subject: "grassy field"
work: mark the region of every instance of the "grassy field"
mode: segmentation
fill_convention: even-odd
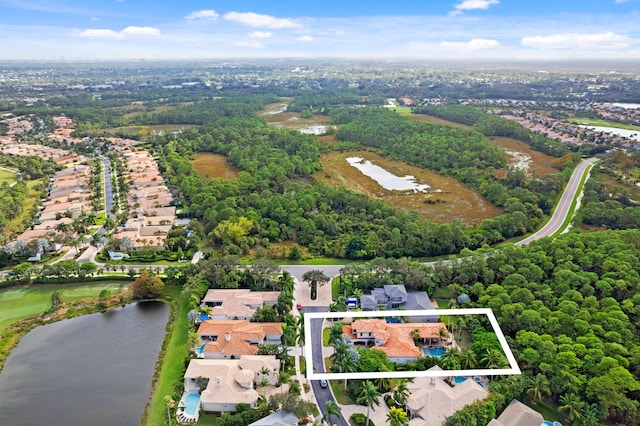
[[[227,159],[222,155],[207,153],[196,153],[191,163],[191,164],[200,177],[207,179],[221,178],[224,179],[237,179],[239,171],[228,163]]]
[[[175,383],[183,380],[184,368],[184,362],[187,351],[187,346],[186,348],[188,319],[187,320],[188,301],[184,300],[180,297],[181,287],[173,285],[166,285],[165,290],[168,299],[175,301],[176,305],[172,306],[172,310],[175,309],[173,321],[173,324],[168,325],[168,329],[171,334],[167,345],[163,349],[162,365],[156,386],[151,407],[148,414],[146,424],[153,426],[165,424],[167,417],[166,407],[163,400],[165,395],[172,395]]]
[[[13,183],[16,179],[18,175],[7,171],[2,169],[0,169],[0,185],[5,182],[9,184]]]
[[[331,152],[323,155],[321,159],[323,166],[323,170],[315,174],[314,178],[332,187],[345,187],[351,190],[365,194],[372,198],[385,200],[389,204],[402,210],[414,210],[424,217],[439,223],[449,223],[453,220],[457,220],[471,224],[476,224],[487,218],[495,217],[501,213],[501,209],[491,204],[478,194],[460,183],[456,179],[398,161],[391,160],[370,151],[353,151],[351,152]],[[431,186],[433,192],[425,193],[404,193],[384,189],[375,181],[347,163],[346,158],[354,156],[362,157],[398,176],[410,175],[415,177],[418,183],[425,183]]]
[[[19,286],[0,289],[0,333],[11,324],[22,319],[40,314],[50,307],[50,302],[51,294],[55,291],[59,291],[63,301],[67,302],[90,297],[97,297],[102,290],[106,289],[113,293],[122,290],[123,282],[101,282],[89,284],[84,283],[78,284],[43,284],[23,286]]]
[[[593,126],[610,127],[631,130],[636,130],[640,131],[640,126],[631,125],[627,124],[597,119],[575,117],[567,119],[570,123]]]

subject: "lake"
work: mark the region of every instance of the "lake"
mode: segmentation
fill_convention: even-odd
[[[92,314],[41,326],[25,335],[6,361],[4,369],[0,374],[0,423],[14,426],[19,425],[139,425],[145,405],[151,396],[151,381],[169,315],[169,308],[159,301],[133,304],[103,313]]]
[[[370,161],[359,157],[349,157],[345,159],[350,165],[356,168],[365,175],[375,180],[379,185],[388,190],[410,191],[417,192],[426,192],[430,187],[428,184],[418,184],[413,176],[406,175],[408,176],[401,177],[389,172],[383,168],[374,164]]]
[[[632,130],[610,127],[598,126],[584,125],[580,125],[580,127],[586,128],[597,132],[601,132],[619,136],[635,140],[640,140],[640,131],[636,130]]]

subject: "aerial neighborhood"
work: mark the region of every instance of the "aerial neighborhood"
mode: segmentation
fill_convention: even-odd
[[[88,63],[2,62],[0,71],[0,424],[109,424],[245,426],[335,425],[340,426],[486,426],[638,425],[640,413],[640,67],[634,63],[521,63],[498,68],[483,64],[271,59],[269,47],[289,37],[311,49],[331,38],[334,47],[352,37],[341,24],[230,11],[180,11],[185,29],[252,27],[241,39],[224,38],[236,48],[264,51],[265,60],[131,61]],[[117,30],[73,30],[74,38],[93,46],[114,41],[123,49],[140,39],[170,43],[170,29],[126,25]],[[615,50],[637,39],[605,33],[564,36],[523,36],[521,45],[547,52],[562,39],[580,46],[595,38],[611,39]],[[466,54],[498,50],[510,52],[505,41],[475,39],[468,41],[438,41],[419,47]],[[475,25],[475,14],[516,5],[495,1],[459,1],[445,19]],[[224,43],[206,37],[192,42],[221,50]],[[410,32],[397,21],[383,25],[379,31]],[[634,2],[615,2],[619,8],[631,8]],[[42,363],[42,344],[47,347],[47,363]]]

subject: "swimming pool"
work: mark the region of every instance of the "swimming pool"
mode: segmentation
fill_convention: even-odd
[[[204,350],[204,348],[206,344],[201,344],[203,345],[198,346],[196,350],[196,351],[198,355],[202,355]]]
[[[185,400],[186,406],[184,409],[185,414],[192,416],[196,416],[199,407],[200,395],[197,391],[189,391],[185,396]]]
[[[440,346],[436,346],[436,347],[429,348],[425,347],[423,348],[423,352],[425,355],[434,357],[438,357],[442,356],[445,352],[446,351],[444,347]]]
[[[464,381],[468,379],[468,377],[460,376],[456,376],[454,379],[455,384],[460,384],[464,382]]]

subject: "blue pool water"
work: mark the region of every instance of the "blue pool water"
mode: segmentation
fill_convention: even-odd
[[[192,416],[196,416],[198,409],[198,405],[200,398],[200,394],[196,391],[189,391],[185,396],[185,400],[186,406],[184,409],[185,414]]]
[[[553,423],[550,421],[544,421],[542,424],[542,426],[553,426]]]
[[[442,356],[445,352],[445,348],[441,346],[437,346],[430,349],[426,347],[423,348],[423,352],[425,355],[434,357],[438,357]]]
[[[204,350],[205,344],[200,345],[197,349],[197,351],[196,349],[198,355],[202,355]]]
[[[463,382],[468,379],[468,377],[458,376],[456,376],[454,380],[455,384],[459,384]]]

